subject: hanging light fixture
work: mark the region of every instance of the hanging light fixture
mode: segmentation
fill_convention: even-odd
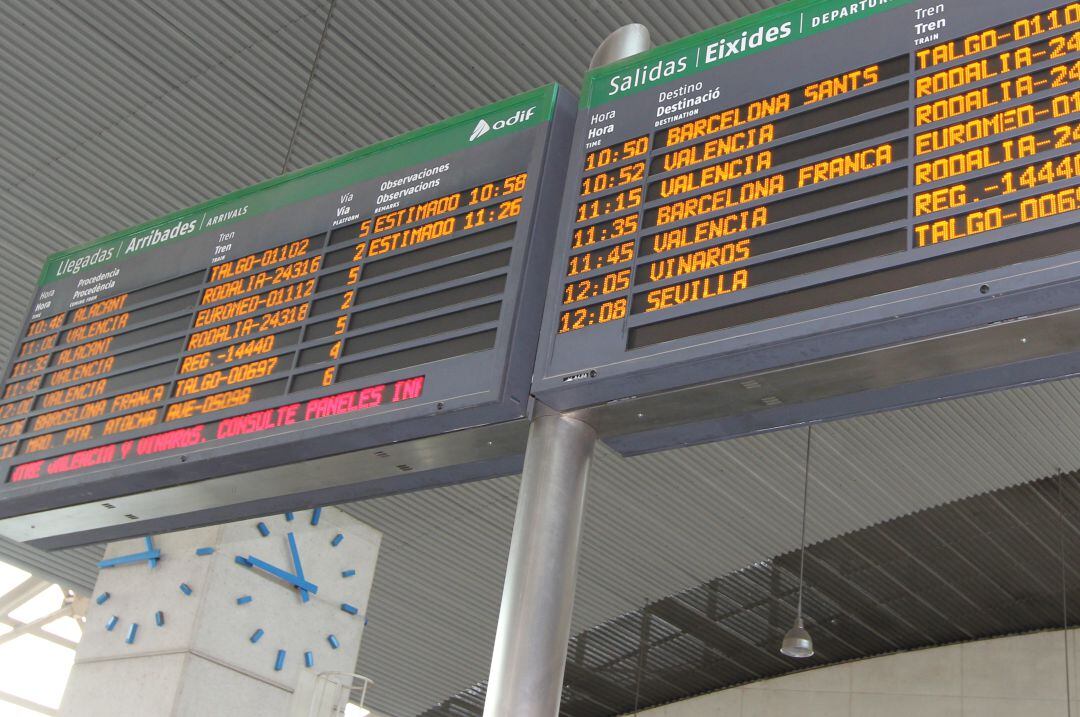
[[[797,616],[793,627],[785,634],[780,651],[785,655],[793,658],[802,659],[808,658],[814,655],[814,651],[812,638],[804,625],[802,608],[803,602],[804,576],[806,539],[807,504],[810,469],[810,456],[812,432],[812,424],[808,425],[805,466],[800,558]]]

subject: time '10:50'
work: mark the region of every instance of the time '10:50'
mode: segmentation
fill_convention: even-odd
[[[624,160],[630,159],[645,154],[649,149],[649,136],[636,137],[619,144],[593,151],[586,156],[583,169],[588,172]]]

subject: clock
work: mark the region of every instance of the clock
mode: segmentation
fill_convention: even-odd
[[[142,625],[152,625],[162,629],[166,625],[165,611],[158,606],[145,606],[130,615],[124,615],[122,610],[109,610],[113,593],[107,590],[102,590],[94,598],[95,603],[109,613],[101,625],[107,632],[117,632],[117,627],[121,628],[118,632],[123,635],[123,642],[128,645],[135,645]],[[153,535],[143,538],[144,549],[134,552],[111,557],[101,560],[98,564],[99,569],[132,572],[139,570],[154,571],[163,559],[163,553],[154,543]],[[193,592],[189,584],[181,582],[177,587],[183,595],[190,596]]]
[[[304,676],[330,671],[353,672],[367,616],[367,605],[381,536],[335,508],[315,509],[113,543],[107,547],[92,600],[80,657],[92,660],[189,653],[233,667],[286,690],[292,690]]]
[[[356,650],[349,642],[358,639],[360,629],[368,622],[361,600],[367,594],[367,582],[359,580],[358,545],[349,546],[349,538],[340,526],[326,521],[321,507],[308,511],[284,514],[250,522],[247,538],[228,545],[234,552],[232,563],[237,574],[230,578],[237,591],[231,609],[235,611],[235,622],[243,629],[234,637],[248,644],[274,672],[296,669],[325,669],[323,657],[343,648]]]

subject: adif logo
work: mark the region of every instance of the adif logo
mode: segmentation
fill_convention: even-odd
[[[479,137],[488,133],[491,129],[491,127],[485,119],[481,119],[476,126],[470,136],[469,141],[471,142]]]
[[[528,121],[535,113],[537,107],[534,106],[527,109],[518,110],[515,114],[508,118],[502,119],[490,124],[484,119],[480,119],[470,135],[469,139],[470,143],[492,131],[498,131]]]

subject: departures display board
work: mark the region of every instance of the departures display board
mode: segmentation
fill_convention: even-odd
[[[1080,211],[1080,3],[1056,0],[815,0],[792,2],[591,72],[584,84],[534,386],[536,396],[559,409],[572,409],[786,366],[1020,316],[998,301],[993,312],[980,313],[978,302],[1077,278]],[[895,332],[866,328],[922,312],[936,319]],[[1075,289],[1040,308],[1049,311],[1080,303]]]
[[[525,416],[554,226],[546,224],[560,199],[574,101],[552,85],[49,257],[0,391],[0,517],[309,459]],[[556,164],[551,180],[544,180],[549,161]]]

